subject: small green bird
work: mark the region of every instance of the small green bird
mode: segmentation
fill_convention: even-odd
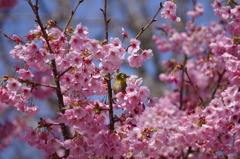
[[[113,88],[112,88],[115,95],[120,92],[124,93],[124,94],[126,93],[126,89],[127,85],[126,80],[129,76],[128,76],[124,73],[119,73],[115,76],[115,80],[113,84]]]

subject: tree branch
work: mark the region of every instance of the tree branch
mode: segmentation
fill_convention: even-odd
[[[107,18],[107,0],[104,0],[104,9],[100,8],[100,9],[102,12],[104,17],[105,31],[105,41],[108,42],[108,32],[109,28],[108,30],[108,25],[110,21],[111,20]]]
[[[65,34],[68,27],[76,11],[79,6],[84,0],[78,0],[78,2],[74,9],[72,11],[70,17],[69,17],[65,26],[63,30],[64,35]]]
[[[110,72],[107,76],[106,83],[107,81],[108,91],[109,106],[109,113],[110,125],[110,129],[112,133],[114,130],[114,122],[115,124],[113,113],[114,115],[113,108],[113,98],[111,84],[111,76]]]
[[[53,73],[56,86],[56,91],[58,102],[59,109],[63,114],[65,113],[63,97],[61,90],[60,81],[59,81],[57,68],[55,60],[51,60],[51,68]],[[46,41],[49,52],[52,54],[54,53],[50,45],[47,33],[43,24],[40,17],[38,12],[39,6],[35,5],[32,4],[31,0],[27,0],[27,1],[32,9],[36,17],[36,21],[39,25],[41,29],[43,37],[45,40]],[[71,138],[71,134],[69,130],[65,124],[61,124],[61,128],[64,140],[70,139]],[[69,150],[68,150],[65,151],[67,157],[69,153],[69,152]]]
[[[179,109],[182,110],[183,108],[183,100],[184,86],[184,82],[185,78],[184,73],[185,75],[184,70],[182,70],[181,77],[180,92],[180,96],[179,101],[180,105]],[[184,55],[184,60],[182,69],[183,68],[185,68],[187,61],[187,55]]]
[[[71,65],[70,67],[65,70],[58,75],[58,79],[59,78],[65,74],[67,72],[73,68]]]
[[[20,41],[20,42],[16,40],[15,40],[9,35],[4,32],[0,29],[0,33],[1,33],[6,37],[12,41],[18,44],[21,44],[19,43],[24,44],[26,44],[24,42]]]
[[[184,155],[183,159],[188,159],[189,154],[192,153],[192,147],[188,147],[188,149],[185,156]]]
[[[112,133],[114,130],[114,118],[113,113],[114,115],[113,106],[113,99],[111,83],[111,75],[112,74],[108,73],[105,78],[106,82],[107,82],[108,92],[109,106],[109,110],[110,130]],[[105,40],[107,44],[108,42],[108,25],[110,21],[111,20],[107,18],[107,0],[104,0],[104,9],[100,8],[100,9],[102,12],[104,17],[105,31]]]
[[[147,24],[143,27],[142,28],[135,38],[138,39],[141,35],[153,22],[158,21],[155,19],[158,14],[163,7],[162,2],[160,2],[160,5],[157,11],[153,17],[148,23],[149,24]]]
[[[28,84],[30,84],[34,86],[39,86],[48,87],[56,89],[56,86],[54,85],[44,84],[32,82],[28,80],[26,80],[18,79],[18,81]]]
[[[222,70],[224,71],[221,73],[218,72],[218,78],[217,85],[213,91],[211,97],[211,101],[215,96],[215,94],[218,89],[220,86],[220,84],[224,74],[225,74],[226,70]]]
[[[204,101],[200,95],[199,92],[197,85],[194,85],[194,84],[191,79],[188,73],[187,68],[184,68],[184,71],[186,74],[190,84],[193,88],[195,93],[196,93],[198,97],[201,102],[201,103],[204,107]]]

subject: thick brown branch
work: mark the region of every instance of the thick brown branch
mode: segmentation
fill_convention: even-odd
[[[58,73],[55,60],[51,60],[51,68],[53,73],[56,86],[56,92],[58,100],[59,109],[63,114],[65,113],[63,97],[61,90],[60,82],[58,77]],[[47,44],[49,52],[53,54],[54,53],[50,45],[47,33],[43,24],[40,17],[38,12],[39,6],[35,5],[32,4],[31,0],[27,0],[27,1],[32,9],[36,17],[36,20],[40,27],[42,32],[43,37],[45,40]],[[61,124],[61,127],[64,140],[70,139],[71,138],[71,134],[67,126],[64,125],[66,124]],[[69,153],[68,149],[67,151],[66,149],[66,155],[70,154]]]
[[[239,5],[236,0],[229,0],[229,3],[232,3],[236,5]]]
[[[142,28],[139,32],[135,38],[138,39],[141,35],[153,22],[158,21],[155,19],[158,14],[163,7],[162,2],[160,2],[160,5],[157,11],[153,17],[148,23],[149,24],[147,24],[143,27]]]
[[[192,153],[192,147],[188,147],[188,149],[185,156],[184,155],[183,159],[188,159],[189,154]]]
[[[108,89],[108,93],[109,105],[109,113],[110,127],[111,132],[115,131],[114,130],[114,122],[115,124],[113,113],[114,113],[113,110],[113,98],[111,84],[111,75],[110,73],[106,76],[108,76],[106,80]]]
[[[74,15],[76,11],[79,6],[84,0],[78,0],[78,2],[75,7],[72,11],[70,16],[69,19],[68,19],[66,24],[63,30],[64,35],[65,34],[68,27],[70,23],[71,22]]]

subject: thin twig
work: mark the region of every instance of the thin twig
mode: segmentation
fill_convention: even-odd
[[[184,68],[184,71],[186,74],[190,84],[193,88],[195,93],[196,93],[198,97],[201,102],[201,103],[204,107],[204,101],[200,95],[199,92],[197,85],[194,85],[194,84],[190,77],[188,73],[187,68]]]
[[[59,109],[63,114],[65,113],[63,97],[61,90],[60,81],[59,81],[57,68],[55,60],[51,60],[51,68],[54,76],[56,87],[56,91],[58,102]],[[42,22],[38,12],[39,6],[35,5],[32,4],[31,0],[27,0],[27,1],[32,9],[36,17],[36,21],[39,25],[41,29],[43,37],[45,40],[46,41],[49,52],[52,54],[54,53],[50,45],[47,33],[46,32],[45,28]],[[71,138],[71,134],[68,128],[65,124],[61,124],[61,128],[64,140],[70,139]],[[65,153],[66,156],[70,155],[69,154],[69,150],[66,150]]]
[[[59,30],[63,31],[63,28],[58,24],[56,24],[56,26]]]
[[[179,109],[182,110],[183,108],[183,100],[184,86],[185,75],[184,70],[182,70],[181,77],[180,92],[179,104],[180,103]],[[184,55],[183,69],[184,68],[185,68],[187,61],[188,57],[187,59],[187,55]]]
[[[162,2],[160,2],[160,5],[157,11],[154,15],[152,19],[143,27],[141,29],[137,35],[136,35],[135,39],[138,39],[143,33],[153,22],[157,21],[157,19],[155,19],[158,14],[163,7]],[[128,47],[124,50],[128,51],[128,50],[130,46],[131,45],[127,46]]]
[[[100,9],[102,12],[104,17],[105,31],[105,40],[103,40],[107,42],[106,43],[108,42],[108,32],[109,28],[108,30],[108,25],[110,21],[111,20],[107,18],[107,0],[104,0],[104,9],[100,8]]]
[[[4,32],[0,29],[0,33],[1,33],[6,37],[12,41],[18,44],[21,43],[21,44],[25,44],[25,43],[21,41],[21,42],[18,41],[13,39],[12,37]]]
[[[192,0],[193,4],[193,8],[196,6],[197,2],[197,0]]]
[[[211,101],[215,96],[215,94],[218,89],[220,86],[220,84],[224,74],[225,74],[226,70],[222,70],[224,71],[221,73],[218,72],[218,78],[217,85],[213,91],[211,97]]]
[[[154,25],[154,29],[162,31],[165,35],[168,35],[168,33],[163,27],[155,26]]]
[[[70,17],[69,17],[65,26],[63,30],[64,35],[65,34],[68,27],[70,23],[71,22],[74,15],[76,11],[79,6],[84,0],[78,0],[78,2],[75,7],[72,11]]]
[[[236,0],[230,0],[230,2],[236,5],[239,5]]]
[[[58,75],[58,79],[59,78],[62,76],[67,72],[73,68],[71,65],[69,68],[68,66],[68,68]]]
[[[32,9],[36,17],[36,21],[39,25],[41,29],[43,35],[43,39],[44,38],[46,42],[50,53],[53,53],[53,51],[50,45],[47,33],[46,34],[45,28],[42,22],[38,12],[39,6],[33,5],[31,1],[32,0],[27,0],[27,1]]]
[[[160,2],[160,5],[157,11],[151,20],[143,27],[142,28],[139,32],[135,38],[138,39],[141,35],[153,22],[158,21],[155,19],[158,14],[163,7],[162,2]]]

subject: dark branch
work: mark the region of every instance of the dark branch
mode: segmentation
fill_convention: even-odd
[[[18,41],[13,39],[12,37],[4,32],[0,29],[0,33],[1,33],[6,37],[12,41],[18,44],[21,43],[21,44],[25,44],[25,43],[21,41],[21,42]]]
[[[26,80],[18,79],[18,81],[28,84],[35,86],[41,86],[46,87],[55,88],[56,90],[56,86],[47,84],[44,84],[32,82],[28,80]]]
[[[105,31],[105,41],[108,42],[108,25],[110,21],[111,20],[107,18],[107,0],[104,0],[104,9],[100,8],[100,9],[102,12],[104,17]]]
[[[185,75],[184,70],[182,70],[181,77],[180,92],[180,98],[179,99],[180,105],[179,109],[182,110],[183,108],[183,99],[184,89],[184,85]],[[183,69],[184,68],[185,68],[187,61],[187,55],[184,55]]]
[[[78,0],[78,2],[75,7],[72,11],[70,16],[69,19],[68,19],[66,24],[63,30],[64,35],[65,34],[68,27],[70,23],[71,22],[74,15],[76,11],[79,6],[84,0]]]
[[[60,81],[59,81],[57,68],[55,60],[51,60],[51,68],[54,76],[56,87],[56,91],[58,102],[59,109],[63,114],[65,113],[63,97],[61,90]],[[39,6],[35,5],[32,4],[31,0],[27,0],[27,1],[32,9],[36,17],[36,21],[39,25],[41,29],[43,37],[45,40],[46,41],[49,52],[52,54],[54,53],[50,45],[47,33],[43,24],[40,17],[38,12]],[[65,124],[61,124],[61,127],[64,140],[71,138],[71,134],[69,130]],[[66,150],[66,154],[69,154],[69,150]]]
[[[213,91],[211,97],[211,101],[215,96],[215,94],[218,89],[220,86],[220,84],[224,74],[225,74],[226,70],[222,70],[224,71],[221,73],[218,72],[218,78],[217,85]]]
[[[71,65],[69,68],[68,68],[58,75],[58,79],[59,78],[65,74],[67,72],[73,68]]]
[[[138,39],[141,35],[153,22],[158,21],[155,19],[158,14],[163,7],[162,2],[160,2],[160,5],[157,11],[153,17],[148,23],[149,24],[147,24],[143,27],[142,28],[135,38]]]
[[[201,102],[201,105],[204,106],[204,101],[200,95],[199,92],[197,85],[194,85],[194,84],[190,77],[188,73],[187,68],[184,68],[184,71],[186,74],[190,84],[193,88],[195,93],[196,93],[198,97]]]
[[[105,78],[105,79],[107,83],[108,91],[109,107],[109,112],[110,128],[111,132],[115,131],[114,130],[114,118],[113,113],[114,115],[113,108],[113,97],[112,93],[111,80],[111,75],[112,74],[108,73]],[[107,44],[108,42],[108,25],[110,21],[111,20],[107,18],[107,0],[104,0],[104,9],[100,9],[102,12],[104,17],[105,31],[105,40]]]
[[[110,129],[112,133],[114,130],[114,122],[115,124],[113,113],[114,115],[113,108],[113,98],[111,84],[111,75],[110,73],[106,76],[108,76],[106,80],[108,88],[108,92],[109,106],[109,113],[110,125]]]

